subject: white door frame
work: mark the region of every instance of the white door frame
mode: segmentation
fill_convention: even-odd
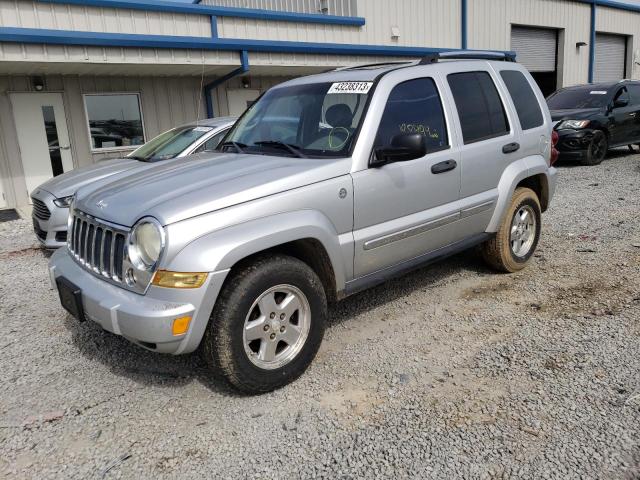
[[[7,208],[8,204],[7,195],[4,186],[5,179],[4,177],[0,177],[0,209]]]
[[[39,185],[53,176],[53,169],[50,154],[55,152],[60,155],[61,170],[65,172],[74,168],[74,162],[71,144],[70,132],[64,93],[60,91],[49,91],[45,92],[8,92],[17,136],[16,140],[20,151],[20,158],[28,199],[31,192]],[[58,141],[57,145],[50,145],[45,127],[44,110],[45,105],[53,108],[49,113],[53,113]]]

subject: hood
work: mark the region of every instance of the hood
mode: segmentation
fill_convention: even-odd
[[[196,216],[349,173],[351,165],[351,159],[312,159],[229,153],[193,155],[189,162],[168,161],[156,164],[142,175],[125,175],[96,189],[79,193],[75,207],[95,217],[129,227],[143,216],[153,216],[165,225]]]
[[[135,160],[123,158],[101,161],[95,164],[70,171],[57,176],[40,185],[39,188],[47,191],[57,198],[65,197],[74,194],[80,188],[91,183],[109,176],[147,164]]]
[[[553,121],[566,120],[578,120],[589,119],[596,115],[601,113],[601,108],[587,108],[585,109],[570,109],[554,110],[550,110],[551,116]]]

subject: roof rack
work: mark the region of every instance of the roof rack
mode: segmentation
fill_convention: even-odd
[[[423,65],[435,63],[441,60],[457,59],[472,60],[478,59],[485,60],[493,60],[515,62],[516,55],[515,52],[480,51],[447,51],[426,55],[420,60],[419,65]]]
[[[403,65],[412,63],[412,61],[390,61],[386,62],[383,62],[367,64],[362,64],[340,67],[329,71],[342,71],[374,67],[380,67],[398,65]]]

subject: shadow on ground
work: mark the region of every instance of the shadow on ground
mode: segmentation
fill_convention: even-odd
[[[72,335],[72,340],[81,355],[87,358],[104,364],[116,375],[128,378],[141,385],[172,388],[185,385],[196,380],[212,391],[224,395],[239,396],[237,392],[228,386],[224,379],[212,373],[199,351],[190,354],[175,356],[148,351],[132,343],[121,337],[104,330],[92,321],[79,322],[67,314],[63,322]],[[417,290],[427,290],[433,288],[465,270],[474,272],[481,276],[488,274],[490,270],[485,267],[476,250],[469,250],[438,263],[413,272],[352,296],[330,307],[329,316],[329,328],[411,293]]]

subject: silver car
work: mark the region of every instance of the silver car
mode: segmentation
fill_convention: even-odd
[[[79,188],[120,173],[128,171],[133,174],[139,174],[150,167],[154,162],[187,156],[192,154],[215,150],[219,142],[235,121],[236,117],[218,117],[188,124],[175,128],[161,134],[138,148],[124,158],[105,160],[89,166],[73,170],[55,177],[39,186],[31,195],[33,207],[32,216],[34,231],[38,240],[47,248],[57,248],[66,244],[67,232],[68,209],[74,194]]]
[[[308,367],[320,346],[327,321],[328,303],[478,244],[489,265],[501,272],[516,272],[530,263],[541,233],[541,217],[554,195],[556,175],[551,119],[545,100],[529,73],[508,54],[468,52],[464,54],[441,54],[413,62],[354,67],[288,81],[269,90],[243,114],[219,147],[219,153],[189,162],[168,161],[154,166],[143,176],[126,176],[97,189],[79,190],[71,208],[69,248],[58,250],[50,260],[50,277],[64,307],[80,321],[88,319],[148,350],[174,354],[190,353],[200,347],[207,362],[236,388],[253,393],[269,391],[293,381]],[[428,329],[424,329],[424,343],[429,342]]]

